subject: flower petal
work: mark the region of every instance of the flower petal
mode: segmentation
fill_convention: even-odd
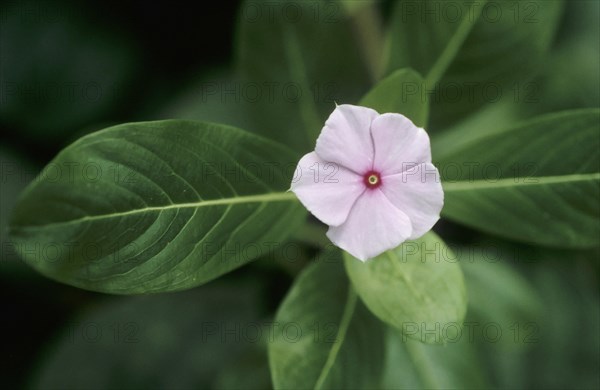
[[[412,233],[409,239],[415,239],[420,237],[432,228],[439,219],[441,210],[444,202],[444,195],[438,170],[430,163],[422,163],[400,174],[389,175],[382,178],[382,183],[381,190],[395,207],[401,210],[410,218],[412,225]]]
[[[329,228],[327,235],[334,244],[343,249],[362,261],[375,257],[385,251],[396,247],[406,240],[412,233],[411,223],[407,215],[395,207],[379,189],[365,191],[358,199],[352,208],[346,222],[339,226]]]
[[[315,151],[323,160],[338,163],[354,171],[359,174],[363,174],[371,169],[373,165],[373,155],[374,149],[370,129],[372,121],[378,116],[377,112],[369,108],[350,105],[339,105],[332,113],[327,120],[316,143]]]
[[[328,225],[337,226],[345,222],[352,207],[356,200],[365,189],[362,177],[338,164],[327,162],[321,159],[314,151],[305,155],[299,162],[290,190],[293,191],[305,207],[317,218]]]
[[[429,138],[425,130],[416,126],[407,118],[401,114],[387,113],[376,118],[371,125],[371,131],[375,148],[374,164],[374,168],[383,174],[390,174],[399,173],[419,163],[427,162],[431,162],[431,151]]]

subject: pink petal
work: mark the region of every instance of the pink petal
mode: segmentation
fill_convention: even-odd
[[[426,162],[431,162],[430,140],[425,130],[416,126],[407,118],[401,114],[387,113],[376,118],[371,125],[371,131],[375,147],[374,168],[383,174],[390,174],[399,173],[419,163]]]
[[[385,251],[396,247],[406,240],[412,233],[411,223],[407,215],[395,207],[379,189],[365,191],[358,199],[352,208],[346,222],[337,227],[330,227],[326,235],[336,245],[362,261],[375,257]]]
[[[354,171],[360,175],[371,169],[373,165],[373,143],[371,137],[370,129],[372,121],[378,116],[377,112],[369,108],[350,105],[339,105],[332,113],[327,120],[317,140],[315,151],[324,160],[338,163]]]
[[[365,188],[362,177],[338,164],[327,162],[321,159],[314,151],[305,155],[299,162],[290,190],[293,191],[305,207],[317,218],[328,225],[337,226],[345,222],[353,205]]]
[[[430,163],[422,163],[400,174],[389,175],[382,178],[382,185],[380,189],[394,206],[404,212],[410,219],[412,223],[412,233],[409,239],[415,239],[420,237],[432,228],[439,219],[440,212],[443,206],[444,196],[438,170]]]

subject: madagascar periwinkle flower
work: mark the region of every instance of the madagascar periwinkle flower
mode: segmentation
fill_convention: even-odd
[[[444,197],[438,171],[431,162],[431,151],[429,138],[425,130],[416,126],[405,116],[395,113],[378,114],[375,110],[361,106],[338,105],[328,119],[317,140],[315,151],[307,154],[299,162],[291,189],[307,209],[317,218],[329,226],[327,235],[332,242],[360,260],[365,261],[399,245],[405,241],[421,237],[438,221]]]

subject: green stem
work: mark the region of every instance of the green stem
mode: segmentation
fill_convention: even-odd
[[[306,133],[308,142],[307,146],[313,146],[320,133],[322,126],[309,84],[306,68],[297,35],[292,26],[284,25],[283,30],[285,37],[286,60],[290,70],[291,79],[299,84],[301,93],[299,100],[299,104],[300,114],[306,128]]]
[[[375,4],[368,3],[356,9],[350,10],[346,10],[350,17],[357,37],[358,46],[369,72],[371,82],[374,83],[382,77],[384,72],[384,36],[382,27],[383,23],[377,9]]]

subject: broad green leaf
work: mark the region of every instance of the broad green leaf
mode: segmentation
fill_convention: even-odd
[[[442,158],[437,165],[441,173],[445,194],[445,205],[441,213],[449,218],[489,233],[516,240],[550,246],[577,247],[588,247],[597,246],[600,233],[600,207],[598,200],[600,193],[600,111],[596,109],[586,109],[541,116],[513,128],[465,143],[464,147]]]
[[[263,323],[258,313],[259,293],[254,282],[236,280],[236,284],[220,282],[184,292],[145,296],[133,296],[113,298],[71,318],[48,346],[31,377],[28,387],[36,389],[65,388],[75,389],[124,388],[150,389],[169,388],[212,388],[222,368],[234,365],[246,350],[257,342],[268,338],[268,323]],[[261,383],[253,383],[256,389]]]
[[[522,121],[518,105],[509,100],[504,100],[495,104],[486,106],[466,118],[455,125],[448,128],[441,132],[437,132],[431,135],[431,140],[432,156],[437,160],[441,160],[445,157],[463,149],[476,139],[501,132],[508,128],[512,127]]]
[[[598,59],[600,55],[600,2],[594,0],[566,1],[565,16],[558,41],[548,59],[543,65],[540,76],[528,85],[529,89],[526,93],[524,103],[520,105],[528,116],[571,109],[600,107],[600,72],[598,72]]]
[[[479,107],[495,103],[503,96],[509,96],[518,103],[526,102],[530,78],[536,74],[547,59],[547,55],[552,44],[560,23],[564,2],[560,0],[517,0],[488,1],[483,7],[479,18],[455,59],[447,69],[437,86],[432,85],[428,88],[436,88],[431,99],[431,122],[433,128],[444,128],[450,122],[455,122]],[[456,85],[461,89],[457,98],[453,91]]]
[[[309,2],[260,0],[244,2],[241,7],[238,35],[238,63],[242,77],[240,87],[245,89],[249,103],[249,114],[262,134],[278,141],[291,145],[301,152],[306,152],[312,149],[325,120],[334,109],[336,103],[355,103],[367,89],[371,79],[360,48],[370,48],[368,44],[357,47],[354,20],[339,2],[319,1]]]
[[[345,253],[345,266],[354,288],[365,304],[375,315],[388,324],[398,329],[406,335],[427,343],[446,343],[446,328],[460,326],[466,311],[467,299],[462,272],[452,251],[438,236],[431,232],[418,240],[406,242],[398,247],[364,263]]]
[[[413,121],[417,125],[422,127],[426,125],[428,113],[428,104],[424,81],[420,75],[414,70],[408,68],[398,70],[375,85],[360,101],[360,105],[372,108],[381,113],[386,113],[390,112],[403,114]]]
[[[397,2],[391,21],[390,33],[390,62],[388,72],[404,67],[412,67],[424,76],[431,95],[432,128],[443,128],[463,117],[468,113],[485,104],[496,102],[499,96],[511,94],[523,88],[522,83],[533,75],[542,64],[551,45],[560,20],[563,6],[563,1],[525,0],[478,1],[461,3],[430,0],[413,2]]]
[[[405,67],[412,67],[418,72],[425,75],[428,83],[433,84],[439,81],[459,52],[474,25],[478,22],[481,10],[487,1],[474,2],[459,4],[452,4],[453,11],[457,11],[455,15],[445,15],[447,5],[439,1],[422,0],[411,2],[396,2],[390,22],[389,38],[390,42],[388,72]]]
[[[122,294],[158,292],[187,289],[209,281],[267,252],[294,230],[306,215],[292,193],[286,192],[297,157],[283,146],[231,127],[199,122],[173,120],[119,125],[84,137],[63,150],[24,193],[12,216],[11,232],[14,243],[24,260],[46,276],[85,289]]]
[[[339,260],[339,251],[333,250],[327,252],[299,276],[279,308],[275,321],[280,330],[275,332],[275,340],[269,346],[269,358],[273,383],[276,389],[306,389],[370,388],[378,386],[383,362],[383,330],[380,323],[364,307],[349,284]]]
[[[505,88],[501,97],[484,106],[476,112],[472,113],[463,120],[451,125],[439,124],[443,131],[437,132],[432,140],[433,155],[439,158],[441,150],[446,153],[470,141],[473,136],[485,136],[497,130],[504,130],[532,117],[542,114],[574,109],[600,107],[600,89],[596,88],[600,81],[596,58],[600,55],[600,39],[599,24],[593,21],[597,19],[599,2],[593,1],[566,2],[565,19],[561,32],[557,37],[558,41],[549,53],[546,59],[540,67],[540,74],[534,79],[514,83]],[[577,63],[577,68],[571,65]],[[445,146],[439,149],[440,144]]]
[[[386,333],[386,360],[383,378],[383,388],[392,390],[401,389],[481,389],[489,387],[489,381],[486,377],[476,346],[470,339],[466,332],[458,333],[454,336],[456,340],[446,345],[427,345],[410,339],[389,327]]]

